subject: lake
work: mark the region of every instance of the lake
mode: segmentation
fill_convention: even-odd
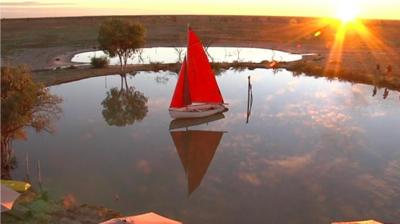
[[[257,48],[247,48],[225,47],[210,47],[207,49],[209,60],[215,62],[228,62],[230,63],[235,61],[242,62],[250,62],[259,63],[266,60],[270,61],[274,60],[287,62],[290,61],[294,61],[302,59],[302,55],[267,49]],[[139,64],[162,63],[174,63],[178,61],[182,61],[186,53],[186,48],[176,47],[178,48],[166,47],[155,47],[153,48],[142,48],[140,54],[128,59],[128,64]],[[84,52],[74,55],[71,60],[72,62],[89,64],[92,57],[104,57],[107,55],[102,51],[94,51],[90,52]],[[118,57],[113,57],[109,59],[111,65],[118,65],[119,61]]]
[[[373,86],[295,75],[285,70],[256,69],[252,70],[228,70],[218,75],[217,80],[229,110],[212,121],[192,127],[170,130],[171,119],[168,113],[168,107],[178,76],[171,72],[141,72],[127,78],[128,90],[122,83],[119,75],[92,78],[50,87],[50,92],[63,98],[63,115],[54,125],[57,129],[54,134],[38,133],[29,129],[27,141],[15,141],[13,145],[19,165],[12,173],[13,179],[23,179],[27,173],[24,161],[27,155],[32,165],[39,161],[41,165],[42,186],[48,191],[51,198],[57,199],[69,194],[76,198],[78,202],[104,206],[121,212],[126,215],[153,211],[164,216],[187,223],[329,223],[333,221],[376,219],[387,222],[397,222],[400,218],[400,92],[378,89],[373,97]],[[29,172],[34,185],[38,185],[36,166],[31,165]],[[252,104],[248,86],[249,75],[252,86]],[[121,94],[129,94],[129,100],[118,100]]]

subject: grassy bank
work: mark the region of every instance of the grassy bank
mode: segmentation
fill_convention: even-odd
[[[321,77],[325,77],[329,79],[337,79],[354,83],[361,83],[390,89],[400,91],[400,77],[396,77],[392,75],[383,74],[365,74],[353,73],[352,71],[340,70],[342,71],[326,70],[317,64],[313,64],[311,60],[304,60],[302,61],[278,63],[271,67],[271,62],[266,61],[259,63],[242,62],[224,63],[213,63],[211,64],[216,74],[228,69],[255,69],[259,68],[270,69],[286,69],[293,72],[296,74],[303,74],[308,76],[312,76],[317,78]],[[88,68],[90,67],[78,68],[74,67],[49,71],[50,70],[36,72],[33,77],[34,81],[43,83],[47,86],[55,85],[87,78],[107,75],[120,74],[120,70],[119,66],[110,66],[106,68]],[[172,63],[168,64],[154,63],[155,64],[141,65],[132,65],[127,67],[127,72],[133,74],[142,71],[171,71],[175,73],[179,73],[180,63]]]
[[[371,85],[392,90],[400,91],[400,76],[397,74],[389,73],[382,71],[378,71],[366,73],[355,72],[354,70],[343,68],[338,69],[338,70],[330,68],[323,67],[319,64],[309,60],[305,60],[297,63],[292,63],[282,66],[283,67],[288,70],[294,72],[294,74],[303,74],[317,78],[324,77],[330,80],[336,79],[353,83],[359,83]]]

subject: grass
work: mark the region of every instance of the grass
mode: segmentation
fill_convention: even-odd
[[[294,63],[290,63],[286,66],[283,67],[290,71],[291,71],[298,75],[303,74],[310,76],[317,77],[324,77],[331,80],[337,79],[354,83],[360,83],[382,87],[388,88],[388,89],[400,91],[400,76],[392,74],[379,73],[379,74],[356,72],[352,70],[348,70],[344,68],[342,68],[337,71],[333,69],[327,69],[314,62],[312,60],[308,61],[303,61]]]

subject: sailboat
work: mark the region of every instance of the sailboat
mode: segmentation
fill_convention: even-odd
[[[209,62],[203,46],[200,40],[194,32],[188,26],[188,43],[186,55],[182,63],[177,84],[170,104],[169,111],[172,118],[193,118],[204,117],[223,112],[228,109],[224,106],[224,101]]]

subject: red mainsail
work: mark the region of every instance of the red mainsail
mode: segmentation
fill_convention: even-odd
[[[200,40],[194,32],[189,27],[188,32],[188,40],[187,55],[182,64],[178,80],[173,97],[171,101],[170,108],[177,108],[184,107],[193,103],[223,103],[223,99],[221,94],[213,72],[210,65],[202,44]]]

